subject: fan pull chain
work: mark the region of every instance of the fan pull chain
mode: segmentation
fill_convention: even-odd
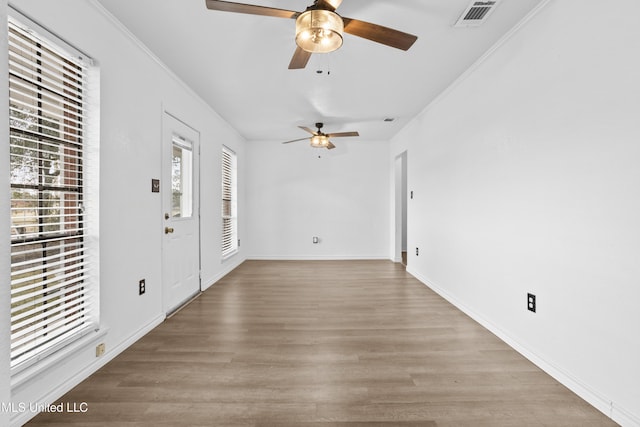
[[[330,54],[324,54],[325,57],[326,55],[326,74],[329,75],[331,74]],[[323,74],[324,72],[324,70],[320,66],[316,71],[317,74]]]

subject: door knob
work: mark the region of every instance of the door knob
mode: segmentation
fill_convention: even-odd
[[[169,234],[174,232],[174,228],[170,227],[165,227],[165,234]]]

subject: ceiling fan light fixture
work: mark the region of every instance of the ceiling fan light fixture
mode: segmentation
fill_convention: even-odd
[[[329,143],[329,140],[327,135],[322,134],[318,134],[311,137],[310,142],[311,140],[311,146],[317,148],[324,148],[328,147]]]
[[[344,25],[341,17],[337,14],[328,10],[317,9],[313,10],[308,10],[299,15],[296,21],[296,44],[302,49],[308,52],[315,53],[326,53],[334,51],[341,47],[343,40]]]

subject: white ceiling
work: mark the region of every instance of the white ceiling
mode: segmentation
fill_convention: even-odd
[[[419,40],[406,52],[346,34],[341,49],[329,54],[314,55],[304,70],[288,70],[288,64],[295,49],[294,34],[295,20],[207,10],[204,0],[98,0],[106,8],[247,140],[287,140],[307,136],[297,125],[312,127],[315,122],[325,122],[325,132],[358,130],[362,139],[389,139],[543,0],[502,0],[481,27],[473,28],[453,28],[456,22],[471,0],[345,0],[336,12],[343,16],[379,24],[417,35]],[[245,3],[301,11],[311,4],[313,0],[246,0]],[[393,122],[383,122],[384,118],[395,118]]]

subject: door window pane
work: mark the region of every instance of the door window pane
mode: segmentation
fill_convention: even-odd
[[[174,218],[188,218],[192,216],[193,196],[193,172],[193,162],[192,143],[176,136],[173,140],[172,161],[172,205],[171,216]]]

